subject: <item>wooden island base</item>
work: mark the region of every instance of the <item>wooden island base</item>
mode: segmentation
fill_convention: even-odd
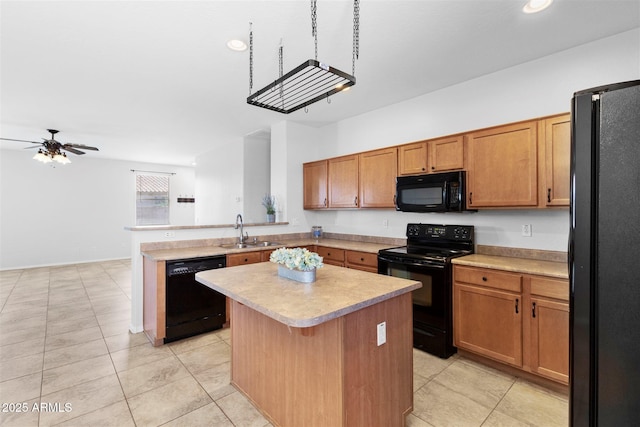
[[[406,293],[306,329],[290,327],[236,301],[232,303],[231,311],[232,355],[231,380],[275,426],[289,427],[310,426],[344,426],[383,427],[404,426],[406,416],[413,408],[412,310],[410,293]],[[386,344],[377,346],[377,324],[386,322]]]

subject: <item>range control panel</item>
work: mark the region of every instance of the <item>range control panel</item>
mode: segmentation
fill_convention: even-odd
[[[452,225],[418,224],[410,224],[407,225],[407,232],[406,234],[408,239],[429,240],[442,240],[465,241],[473,241],[474,226]]]

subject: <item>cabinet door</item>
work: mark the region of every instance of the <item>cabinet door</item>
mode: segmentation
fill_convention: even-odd
[[[344,267],[345,254],[345,250],[341,249],[319,246],[318,245],[316,251],[323,259],[323,263],[337,266]]]
[[[428,157],[429,169],[432,172],[438,172],[464,169],[464,136],[454,136],[456,137],[443,138],[429,141],[429,159]]]
[[[327,190],[327,160],[317,161],[318,162],[305,163],[303,166],[303,205],[304,209],[319,209],[328,207]]]
[[[522,332],[521,295],[502,291],[456,283],[454,285],[454,346],[518,367],[522,367]]]
[[[533,121],[498,127],[473,133],[468,135],[468,158],[469,164],[467,176],[467,198],[468,206],[472,208],[491,207],[516,207],[537,206],[537,122]]]
[[[569,303],[556,301],[532,296],[530,318],[531,332],[530,353],[531,369],[534,373],[568,384],[569,362]]]
[[[571,129],[570,114],[544,120],[545,168],[545,174],[540,178],[545,180],[541,185],[541,190],[545,192],[541,197],[543,206],[569,206],[570,188],[570,171]]]
[[[358,251],[346,251],[345,255],[346,261],[346,267],[354,269],[376,273],[378,272],[377,254],[373,253],[364,252]]]
[[[351,155],[342,157],[330,159],[328,161],[328,190],[329,188],[328,205],[331,208],[356,208],[359,206],[358,193],[358,155]]]
[[[395,196],[395,181],[397,174],[397,149],[394,147],[386,149],[372,151],[360,154],[359,163],[359,204],[361,208],[394,208],[395,204],[394,200]]]
[[[398,147],[398,175],[405,175],[422,174],[427,173],[427,142],[419,142],[403,145]]]

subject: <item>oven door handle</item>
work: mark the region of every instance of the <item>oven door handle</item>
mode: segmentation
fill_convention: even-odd
[[[425,267],[441,269],[445,269],[446,265],[445,264],[433,263],[426,261],[424,263],[414,262],[410,262],[405,260],[393,259],[388,258],[379,255],[377,260],[389,263],[408,266]]]

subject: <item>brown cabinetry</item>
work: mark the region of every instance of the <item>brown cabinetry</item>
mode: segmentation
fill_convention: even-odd
[[[377,255],[378,254],[365,252],[357,251],[346,251],[345,257],[346,261],[345,266],[349,268],[376,273],[378,268]]]
[[[538,203],[537,187],[537,121],[529,121],[473,132],[468,135],[467,203],[470,208],[495,207],[536,207]]]
[[[397,148],[388,148],[359,154],[359,206],[363,208],[391,208],[395,207],[394,199],[395,195],[395,179],[397,175]]]
[[[328,187],[328,177],[327,173],[328,165],[327,159],[319,161],[303,164],[303,205],[304,209],[319,209],[328,207],[327,189]]]
[[[441,172],[455,170],[459,170],[464,168],[464,138],[461,134],[452,136],[398,146],[398,175],[408,175]]]
[[[568,281],[540,276],[507,272],[490,269],[455,265],[454,270],[454,346],[564,384],[568,384],[569,342],[569,326]]]
[[[228,254],[226,262],[227,267],[250,264],[255,263],[262,262],[262,253],[268,251],[254,251],[252,252],[247,252],[232,254]]]
[[[358,173],[359,173],[358,163],[359,155],[349,155],[328,160],[328,207],[333,208],[355,208],[359,207],[358,193],[359,187]]]
[[[541,120],[539,128],[544,143],[540,143],[541,159],[544,169],[540,171],[540,202],[541,207],[564,206],[569,206],[570,188],[571,123],[569,113],[559,116]]]
[[[323,263],[337,266],[344,267],[345,255],[345,250],[321,246],[317,246],[316,251],[323,259]]]

